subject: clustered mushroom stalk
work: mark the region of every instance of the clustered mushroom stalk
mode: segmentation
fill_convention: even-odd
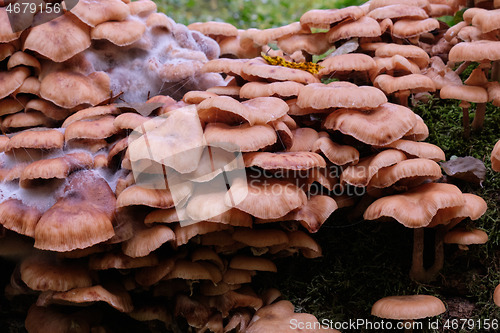
[[[293,313],[293,305],[272,288],[257,295],[252,285],[252,278],[259,272],[277,272],[275,258],[299,254],[312,259],[323,255],[320,245],[308,234],[317,232],[337,209],[355,206],[367,220],[390,218],[415,231],[411,278],[431,282],[443,265],[443,241],[451,242],[455,225],[465,218],[478,219],[487,209],[483,199],[463,193],[456,186],[433,182],[443,176],[437,162],[446,159],[440,148],[424,142],[429,132],[421,117],[408,107],[411,95],[440,92],[442,98],[461,99],[463,109],[464,129],[469,128],[467,102],[478,102],[473,127],[479,129],[484,118],[484,106],[493,96],[495,86],[481,75],[488,62],[500,59],[493,51],[494,41],[477,41],[490,31],[470,15],[463,14],[467,24],[448,32],[434,17],[453,14],[464,6],[459,0],[440,5],[426,0],[373,0],[363,5],[305,12],[300,21],[272,29],[238,30],[235,26],[218,22],[195,23],[186,27],[157,12],[153,1],[81,1],[66,14],[22,33],[0,25],[1,190],[0,225],[5,234],[0,244],[17,244],[30,250],[21,259],[7,289],[8,298],[28,292],[37,296],[36,304],[29,309],[25,323],[29,332],[60,326],[99,328],[106,319],[90,319],[95,302],[105,302],[115,310],[129,314],[134,320],[161,320],[165,327],[186,332],[188,327],[204,332],[264,332],[263,327],[273,327],[273,332],[293,332],[289,320],[296,319],[315,325],[319,322],[313,315]],[[381,314],[383,318],[415,320],[444,312],[442,303],[430,299],[434,311],[427,310],[424,294],[408,300],[421,312],[405,318],[400,315]],[[435,258],[432,267],[424,271],[423,228],[436,228]],[[452,67],[455,62],[483,62],[482,67],[464,85]],[[446,91],[476,91],[480,97],[444,97]],[[336,49],[316,65],[311,58]],[[65,312],[54,306],[59,303],[71,307]],[[363,193],[346,193],[352,187],[363,189]],[[88,305],[87,313],[72,305]],[[7,17],[4,7],[0,8],[0,18]],[[269,43],[276,43],[278,50],[270,50]],[[474,15],[490,15],[486,12],[476,11]],[[139,299],[148,298],[146,306]]]

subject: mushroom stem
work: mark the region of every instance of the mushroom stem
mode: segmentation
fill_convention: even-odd
[[[478,131],[482,129],[483,127],[485,117],[486,107],[486,103],[478,103],[476,107],[475,115],[473,120],[472,125],[473,130]]]
[[[432,266],[426,270],[424,267],[424,257],[423,259],[425,228],[414,228],[414,238],[413,251],[412,266],[409,274],[411,279],[422,283],[426,283],[434,280],[437,275],[442,268],[444,263],[444,254],[443,243],[444,235],[446,231],[445,228],[436,228],[434,255],[434,262]]]
[[[490,78],[491,81],[500,81],[500,61],[497,60],[492,63],[491,73]]]
[[[399,100],[400,105],[407,107],[408,107],[408,99],[410,95],[410,90],[401,90],[403,91],[396,92],[395,95]]]
[[[423,258],[424,244],[424,228],[414,228],[413,245],[412,264],[409,276],[410,275],[411,280],[420,281],[424,278],[425,274]]]
[[[459,75],[470,65],[470,62],[469,61],[465,61],[460,65],[459,65],[457,69],[455,71],[456,74]]]
[[[461,101],[460,106],[461,107],[462,107],[463,118],[464,136],[465,138],[469,138],[470,136],[470,127],[469,123],[470,123],[469,115],[469,111],[470,103],[466,101]]]

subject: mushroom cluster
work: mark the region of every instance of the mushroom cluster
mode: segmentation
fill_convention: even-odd
[[[279,28],[239,30],[230,24],[217,22],[196,23],[186,27],[159,13],[153,1],[82,0],[64,15],[19,33],[0,26],[0,124],[4,135],[0,136],[0,220],[3,236],[0,240],[0,254],[20,260],[5,293],[10,297],[25,293],[37,297],[26,318],[27,331],[106,328],[97,302],[103,302],[139,321],[161,320],[168,329],[186,331],[190,326],[199,332],[286,332],[292,319],[318,324],[315,316],[293,313],[293,306],[272,289],[257,293],[250,283],[257,272],[276,272],[275,258],[299,254],[309,259],[321,256],[321,248],[309,234],[317,232],[335,210],[350,206],[367,220],[390,218],[415,231],[411,278],[424,282],[433,280],[443,265],[443,243],[462,246],[487,242],[487,235],[479,230],[466,230],[457,225],[466,218],[476,220],[484,214],[487,203],[475,195],[463,193],[454,185],[434,182],[442,177],[438,162],[446,159],[440,147],[424,142],[429,133],[424,121],[407,106],[410,96],[440,90],[441,97],[461,99],[464,110],[464,126],[468,127],[468,102],[487,103],[497,89],[486,77],[492,56],[479,59],[470,44],[497,28],[481,26],[486,19],[474,20],[475,15],[495,15],[495,10],[471,8],[464,13],[465,23],[448,29],[433,17],[452,14],[464,6],[463,1],[373,0],[359,7],[307,11],[299,21]],[[481,61],[464,85],[451,63],[461,61]],[[424,270],[424,233],[435,232],[434,264]],[[482,106],[478,104],[474,122],[480,124]],[[20,249],[17,253],[8,252],[13,244]],[[328,53],[321,61],[313,62],[313,58]],[[7,16],[5,7],[0,7],[0,16]],[[482,98],[469,97],[476,90]],[[482,33],[465,32],[472,27]],[[87,305],[84,311],[73,305]],[[462,47],[467,55],[457,55]]]

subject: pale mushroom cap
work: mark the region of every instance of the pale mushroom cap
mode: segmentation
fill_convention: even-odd
[[[4,71],[0,72],[0,100],[6,97],[17,90],[21,86],[25,80],[30,74],[30,70],[23,66],[19,67],[13,69],[9,71]]]
[[[453,62],[468,61],[472,61],[481,62],[485,60],[495,61],[500,59],[500,41],[475,41],[473,42],[465,42],[459,43],[452,47],[449,53],[449,60]]]
[[[388,18],[392,19],[397,18],[402,18],[425,19],[429,17],[426,11],[422,8],[417,7],[412,5],[408,5],[404,4],[398,4],[390,5],[373,9],[366,15],[377,20],[382,20]]]
[[[297,34],[283,37],[278,40],[278,47],[284,52],[291,55],[295,52],[305,52],[309,54],[316,55],[320,55],[324,53],[329,50],[332,46],[328,41],[326,37],[326,33],[316,33],[312,34]]]
[[[443,150],[437,146],[429,143],[423,142],[419,142],[408,140],[400,139],[380,148],[393,148],[404,152],[412,156],[429,159],[437,162],[446,160],[445,155]]]
[[[255,82],[249,82],[242,86],[239,92],[239,97],[243,98],[248,99],[259,97],[267,97],[272,96],[285,97],[298,96],[299,92],[303,86],[303,85],[297,82],[289,81],[283,82],[275,82],[271,83]]]
[[[472,17],[472,25],[479,27],[483,33],[486,33],[500,28],[499,19],[500,21],[500,9],[495,10],[481,11],[476,14]]]
[[[375,108],[387,102],[387,98],[383,92],[377,88],[366,86],[358,87],[352,84],[343,84],[343,82],[333,82],[327,85],[321,84],[310,84],[303,87],[300,91],[297,100],[297,105],[301,108],[328,109],[329,108]]]
[[[401,4],[403,3],[411,6],[415,6],[421,8],[425,8],[429,5],[429,1],[427,0],[371,0],[369,4],[369,10],[372,11],[376,9],[376,8],[388,6],[392,5]]]
[[[253,43],[259,45],[267,45],[269,42],[274,41],[284,36],[308,31],[308,29],[301,26],[300,22],[294,22],[287,25],[281,26],[276,28],[264,29],[263,30],[252,28],[244,30],[240,36],[242,45]]]
[[[409,109],[403,106],[389,103],[385,103],[377,108],[366,112],[350,109],[339,109],[330,114],[326,119],[323,125],[326,129],[338,130],[344,134],[352,136],[362,142],[372,145],[384,145],[389,144],[403,137],[415,124],[417,120],[416,115]],[[389,122],[393,124],[388,125]]]
[[[405,226],[411,228],[418,228],[427,226],[439,209],[463,205],[465,201],[461,192],[456,186],[450,184],[438,183],[428,183],[416,187],[404,193],[385,197],[378,199],[368,207],[364,214],[364,219],[371,220],[377,219],[383,216],[392,217]]]
[[[108,21],[123,21],[130,13],[130,9],[123,1],[117,0],[100,1],[86,0],[79,0],[75,7],[73,7],[70,11],[83,22],[92,27],[94,27],[99,24]]]
[[[425,295],[411,295],[407,296],[390,296],[379,300],[373,305],[371,313],[373,315],[382,318],[400,320],[404,320],[419,319],[429,317],[433,317],[441,314],[446,311],[446,308],[442,301],[433,296]]]
[[[371,179],[369,185],[373,187],[382,188],[388,187],[395,184],[400,181],[409,178],[409,186],[416,181],[418,186],[423,180],[435,180],[442,177],[441,168],[437,163],[431,160],[422,158],[417,158],[415,159],[409,159],[399,162],[394,165],[380,169],[376,175]]]
[[[62,62],[67,60],[88,48],[91,44],[89,27],[85,24],[76,19],[72,15],[69,14],[60,16],[43,24],[33,27],[25,40],[23,50],[29,49],[36,52],[56,62]]]
[[[356,164],[359,160],[359,152],[353,147],[346,145],[342,145],[338,144],[333,141],[328,137],[321,137],[316,140],[313,145],[312,150],[317,153],[323,153],[327,157],[329,161],[337,165]]]
[[[263,152],[252,152],[243,154],[243,157],[246,167],[256,166],[266,170],[305,170],[320,167],[326,167],[326,163],[322,157],[319,154],[311,152],[281,152],[277,153]]]
[[[332,43],[342,39],[346,39],[354,37],[379,37],[382,33],[379,23],[374,19],[368,16],[364,16],[359,19],[355,21],[350,21],[344,22],[339,24],[330,29],[326,36],[329,42]]]
[[[6,150],[7,152],[13,149],[22,148],[47,149],[62,149],[64,142],[64,135],[60,131],[51,129],[47,129],[43,130],[28,130],[21,132],[17,133],[11,137],[7,145]]]
[[[228,23],[222,22],[209,21],[207,22],[200,22],[192,23],[187,26],[188,29],[198,31],[205,35],[210,36],[210,35],[217,36],[238,36],[238,32],[237,28],[232,25]]]
[[[230,143],[235,145],[241,152],[256,151],[270,145],[274,144],[277,140],[277,136],[275,131],[270,125],[258,125],[250,126],[249,124],[245,124],[238,126],[232,126],[222,123],[208,123],[205,128],[204,135],[208,144],[217,145],[217,144]]]
[[[340,178],[341,182],[345,182],[354,186],[367,186],[372,177],[382,168],[390,166],[406,159],[405,153],[393,149],[389,149],[372,156],[362,159],[357,165],[350,166],[343,170]]]
[[[256,77],[274,81],[294,81],[300,83],[318,83],[319,79],[312,74],[304,70],[272,65],[268,64],[263,58],[256,58],[246,61],[241,70],[241,76],[249,81],[254,81]]]
[[[384,91],[387,95],[399,91],[404,91],[409,90],[413,92],[435,91],[435,85],[431,79],[421,74],[412,74],[406,75],[399,77],[393,77],[389,75],[383,74],[376,77],[373,83],[375,87],[377,87]]]
[[[329,56],[319,63],[322,68],[318,74],[322,76],[327,75],[331,73],[345,71],[369,71],[377,65],[371,56],[359,53],[348,53],[350,54],[345,54],[333,56]]]
[[[484,244],[488,241],[488,237],[487,233],[482,230],[477,229],[469,230],[461,228],[456,228],[447,232],[444,237],[444,243],[449,244],[467,245],[478,244]]]
[[[364,11],[360,8],[356,6],[352,6],[339,9],[313,10],[309,10],[301,16],[300,21],[301,25],[312,28],[325,29],[329,29],[331,25],[342,21],[348,18],[352,20],[357,20],[365,15]]]
[[[399,20],[393,24],[392,34],[397,37],[401,38],[405,38],[414,37],[426,32],[432,31],[439,28],[439,21],[433,18],[428,18],[423,20],[413,20],[405,19]]]
[[[125,21],[117,22],[111,21],[113,22],[105,22],[98,25],[91,30],[91,38],[95,40],[98,39],[104,39],[108,40],[112,43],[119,46],[126,46],[131,44],[139,40],[142,36],[146,30],[146,26],[142,23],[138,21]]]
[[[488,100],[488,94],[486,89],[481,87],[475,86],[469,86],[465,85],[457,86],[453,85],[449,85],[443,87],[440,91],[440,97],[443,99],[456,99],[469,102],[482,103],[486,103]]]
[[[439,224],[445,224],[452,223],[458,219],[462,220],[468,216],[471,220],[477,220],[486,212],[487,208],[487,204],[485,200],[478,196],[473,194],[468,193],[464,193],[463,197],[465,201],[464,205],[459,206],[440,209],[434,217],[429,225],[431,228]]]
[[[411,45],[386,44],[376,48],[375,56],[380,57],[391,57],[395,55],[400,55],[414,62],[421,68],[425,68],[428,64],[430,60],[428,54],[424,50],[417,46]]]

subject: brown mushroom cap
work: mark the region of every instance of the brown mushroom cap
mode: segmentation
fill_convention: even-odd
[[[312,152],[280,152],[278,153],[262,152],[243,153],[243,157],[246,167],[256,166],[266,170],[305,170],[320,167],[326,167],[326,163],[320,155]]]
[[[463,85],[459,86],[451,85],[441,87],[440,94],[441,99],[456,99],[469,102],[482,103],[486,103],[488,100],[488,94],[486,89],[478,86],[471,86]]]
[[[466,61],[472,61],[481,62],[485,60],[495,61],[500,59],[500,41],[487,41],[485,40],[483,41],[465,42],[459,43],[452,47],[449,53],[449,61],[455,62]]]
[[[7,8],[3,7],[0,7],[0,43],[5,43],[13,41],[17,39],[18,39],[22,32],[23,31],[14,32],[9,19]]]
[[[236,27],[229,23],[212,21],[206,22],[200,22],[192,23],[187,26],[188,29],[198,31],[207,36],[238,36],[238,31]]]
[[[382,33],[379,23],[374,19],[368,16],[364,16],[359,19],[354,21],[349,21],[343,22],[337,25],[330,29],[326,35],[327,40],[331,43],[335,42],[342,39],[346,39],[354,37],[379,37]]]
[[[40,92],[41,97],[52,102],[57,105],[64,108],[73,108],[79,105],[85,104],[96,105],[109,98],[110,92],[110,78],[105,72],[95,72],[86,76],[82,74],[72,72],[54,71],[49,74],[41,81]]]
[[[456,228],[447,232],[444,237],[444,243],[449,244],[467,245],[478,244],[484,244],[488,241],[488,237],[487,233],[482,230],[477,229],[469,230],[462,228]]]
[[[291,183],[286,181],[274,179],[269,179],[264,181],[260,180],[247,183],[244,179],[238,178],[233,181],[233,183],[226,195],[226,205],[233,206],[256,217],[265,219],[278,218],[283,216],[292,210],[302,206],[306,201],[306,196],[303,190]],[[231,202],[239,202],[235,205],[232,205]]]
[[[373,110],[365,112],[351,109],[339,109],[330,114],[326,119],[323,125],[326,129],[338,130],[344,134],[352,136],[358,140],[371,145],[387,145],[403,137],[415,124],[417,120],[416,115],[409,109],[403,106],[389,103],[385,103]]]
[[[324,29],[328,29],[334,24],[342,21],[346,19],[355,20],[359,19],[366,14],[364,12],[359,6],[344,7],[346,8],[337,9],[315,10],[310,10],[305,13],[301,16],[300,21],[301,25],[311,28]]]
[[[302,27],[299,22],[293,22],[293,23],[275,28],[265,29],[262,30],[253,28],[248,29],[243,31],[240,36],[240,43],[244,46],[250,44],[262,45],[266,45],[270,42],[274,41],[284,36],[295,34],[302,32],[308,31],[309,29]]]
[[[468,216],[471,220],[477,220],[485,213],[487,209],[487,205],[484,199],[474,194],[464,193],[463,196],[465,203],[464,205],[440,209],[434,217],[428,227],[433,227],[439,224],[455,224]],[[449,225],[449,229],[453,226]]]
[[[365,86],[359,87],[353,84],[346,82],[333,82],[327,85],[321,84],[310,84],[303,87],[300,91],[297,100],[297,105],[301,108],[327,109],[330,108],[357,108],[361,109],[368,108],[375,108],[388,101],[385,94],[377,88]]]
[[[337,165],[356,164],[359,160],[359,152],[353,147],[346,145],[341,145],[334,142],[328,137],[321,137],[316,140],[313,145],[312,150],[317,153],[323,153],[327,157],[330,162]]]
[[[21,67],[17,67],[9,71],[4,71],[0,72],[0,100],[6,97],[17,90],[21,86],[25,80],[30,74],[30,70],[22,65]]]
[[[126,291],[119,289],[113,291],[106,289],[100,285],[94,285],[96,286],[88,287],[76,288],[63,292],[46,291],[40,295],[37,301],[37,305],[45,306],[52,303],[60,304],[73,305],[78,304],[87,305],[102,301],[107,303],[114,308],[122,312],[129,312],[133,310],[133,305],[130,296]]]
[[[271,145],[277,141],[277,137],[276,133],[272,127],[268,125],[257,125],[251,126],[248,124],[244,124],[237,126],[232,126],[222,123],[208,123],[205,128],[204,137],[209,145],[214,145],[228,143],[234,144],[241,152],[255,151]]]
[[[406,159],[405,153],[393,149],[389,149],[372,156],[362,159],[358,164],[345,168],[340,177],[341,182],[345,182],[354,186],[367,186],[373,176],[382,168],[390,166]]]
[[[8,199],[0,203],[0,224],[4,226],[7,229],[12,230],[20,234],[31,237],[35,237],[35,228],[42,214],[37,208],[28,206],[22,203],[22,201],[17,199]]]
[[[146,26],[142,23],[138,21],[133,21],[131,20],[129,21],[113,22],[115,21],[101,23],[91,30],[91,38],[94,40],[105,39],[116,45],[121,46],[126,46],[131,44],[139,40],[143,35],[146,30]]]
[[[73,7],[70,11],[83,22],[92,27],[94,27],[99,24],[108,21],[123,21],[130,13],[130,9],[124,2],[117,0],[102,1],[98,2],[91,0],[79,0],[75,7]]]
[[[442,301],[433,296],[425,295],[410,295],[406,296],[391,296],[380,299],[373,305],[371,314],[378,317],[383,318],[401,320],[419,319],[423,318],[436,316],[446,311],[446,308]]]
[[[297,52],[305,52],[312,55],[320,55],[328,51],[332,46],[326,37],[326,33],[316,33],[312,34],[296,34],[283,37],[279,39],[277,43],[279,48],[284,52],[291,55]]]
[[[407,38],[414,37],[426,32],[432,31],[439,28],[439,21],[433,18],[429,18],[422,20],[418,20],[402,19],[395,22],[392,31],[392,35],[401,38]]]
[[[408,140],[400,139],[380,148],[393,148],[404,152],[412,156],[416,157],[429,159],[437,162],[446,160],[445,155],[443,150],[437,146],[429,143],[423,142],[419,142]]]
[[[371,11],[366,15],[377,20],[382,20],[388,18],[392,19],[397,18],[427,19],[429,16],[426,11],[422,8],[415,6],[402,3],[403,4],[394,4],[376,8]]]
[[[277,272],[276,266],[271,260],[261,257],[255,257],[239,255],[235,255],[231,260],[229,266],[230,268],[254,271],[262,271]]]
[[[136,230],[132,238],[122,243],[122,249],[124,254],[132,258],[143,257],[147,256],[153,251],[157,249],[165,243],[171,241],[175,241],[175,235],[171,228],[165,225],[156,225],[148,228],[141,228],[140,230]]]
[[[64,134],[66,143],[67,142],[74,139],[105,139],[113,135],[117,132],[117,128],[114,125],[115,116],[105,116],[99,119],[91,120],[82,120],[76,121],[67,126]]]
[[[6,153],[14,149],[22,148],[24,149],[28,148],[37,149],[62,149],[64,142],[64,135],[60,131],[51,129],[45,129],[41,130],[28,130],[21,132],[17,133],[11,137],[8,143],[6,149]]]
[[[109,239],[114,235],[113,226],[111,222],[115,208],[115,197],[107,182],[90,171],[81,171],[73,175],[62,197],[48,210],[42,216],[35,229],[35,247],[55,251],[68,251],[80,248],[85,248]]]
[[[174,199],[169,189],[156,189],[146,188],[142,186],[138,185],[132,185],[123,190],[120,194],[117,199],[116,206],[118,208],[129,206],[137,205],[141,205],[165,209],[174,207]]]
[[[463,205],[465,201],[461,192],[456,186],[450,184],[438,183],[428,183],[416,187],[404,193],[380,198],[370,205],[364,214],[364,218],[368,220],[373,220],[385,216],[392,217],[405,226],[411,228],[419,228],[427,226],[439,209]]]
[[[412,61],[417,64],[421,68],[425,68],[429,63],[429,56],[424,50],[417,46],[411,45],[404,45],[394,44],[386,44],[376,48],[375,56],[380,57],[391,57],[395,55],[399,55],[404,57]]]
[[[289,240],[285,232],[281,230],[275,229],[250,229],[238,228],[232,235],[233,239],[241,243],[245,244],[249,246],[260,248],[265,247],[276,245],[285,244],[289,242]]]
[[[423,158],[418,158],[414,159],[409,159],[401,161],[391,166],[380,169],[376,175],[374,175],[370,181],[369,186],[380,188],[388,187],[397,183],[398,182],[413,185],[417,185],[426,180],[435,180],[442,177],[441,168],[437,163],[431,160]]]
[[[89,259],[89,268],[93,270],[104,270],[112,268],[119,269],[127,269],[145,267],[158,265],[159,263],[158,257],[153,253],[143,257],[133,258],[126,255],[120,252],[107,252],[91,255]]]
[[[58,262],[54,256],[47,255],[39,255],[35,254],[23,260],[20,267],[21,277],[28,287],[34,290],[44,291],[48,290],[59,291],[66,291],[70,289],[82,287],[90,287],[92,284],[90,274],[86,267],[78,263]]]
[[[23,50],[29,49],[38,53],[56,62],[62,62],[67,60],[88,48],[91,44],[89,27],[77,19],[72,15],[68,14],[60,16],[50,21],[32,28],[25,40]]]

